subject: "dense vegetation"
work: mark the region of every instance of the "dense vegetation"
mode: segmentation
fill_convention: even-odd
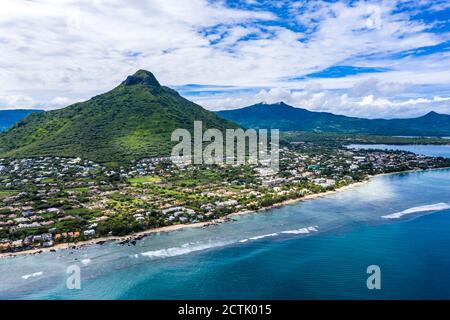
[[[313,112],[303,109],[290,106],[284,103],[276,104],[258,104],[241,109],[216,112],[220,116],[234,122],[244,127],[251,128],[270,128],[279,129],[283,131],[294,131],[327,132],[353,134],[385,135],[390,136],[398,135],[411,136],[450,136],[450,115],[440,114],[431,112],[419,118],[403,119],[367,119],[343,116],[325,112]]]
[[[14,127],[0,135],[0,157],[22,157],[45,156],[80,157],[103,163],[115,164],[129,162],[130,160],[153,156],[169,155],[172,146],[171,137],[172,131],[178,128],[192,130],[194,120],[203,121],[204,127],[217,129],[236,128],[236,125],[222,119],[198,105],[185,99],[172,89],[161,86],[149,71],[140,70],[113,90],[84,102],[75,104],[66,108],[49,112],[32,114],[18,123]]]
[[[282,132],[280,137],[281,137],[283,143],[310,142],[321,145],[338,146],[349,144],[384,144],[405,145],[416,144],[439,145],[450,144],[450,139],[446,139],[437,137],[404,137],[392,136],[370,135],[352,134],[330,133],[310,132],[290,131],[288,132]]]

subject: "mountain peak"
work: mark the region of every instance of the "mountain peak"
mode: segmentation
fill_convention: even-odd
[[[186,129],[192,132],[194,121],[202,121],[205,128],[215,128],[224,132],[230,128],[238,128],[238,126],[220,118],[196,104],[182,97],[174,90],[160,86],[152,73],[140,69],[117,87],[105,93],[83,102],[60,109],[46,112],[44,116],[35,115],[29,117],[19,125],[13,126],[10,130],[0,134],[0,158],[9,157],[36,157],[45,156],[80,157],[113,166],[128,165],[130,161],[145,158],[170,155],[172,148],[175,144],[171,140],[171,133],[178,128]]]
[[[282,101],[274,103],[262,102],[261,102],[255,105],[259,106],[263,106],[280,107],[293,107],[289,105]]]
[[[139,70],[134,74],[127,77],[127,78],[122,84],[127,86],[139,84],[158,87],[160,86],[160,84],[152,73],[146,70]]]
[[[281,107],[293,107],[287,104],[283,101],[281,101],[274,104],[275,105]]]
[[[421,118],[433,120],[444,118],[448,118],[449,117],[445,114],[441,114],[434,111],[431,111],[421,117],[418,118]]]

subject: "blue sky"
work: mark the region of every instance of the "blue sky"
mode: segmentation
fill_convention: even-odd
[[[151,70],[163,84],[179,90],[181,94],[210,110],[233,109],[260,102],[271,103],[281,101],[310,110],[373,118],[382,117],[386,118],[419,116],[432,110],[450,114],[450,2],[441,0],[381,1],[304,1],[240,0],[217,1],[197,0],[70,0],[66,1],[44,0],[3,0],[0,16],[0,108],[60,108],[113,88],[128,75],[139,69]]]

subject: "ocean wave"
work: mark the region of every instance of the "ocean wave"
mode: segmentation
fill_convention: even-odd
[[[250,240],[257,240],[269,237],[274,237],[278,235],[278,233],[272,233],[270,234],[269,234],[258,236],[252,237],[248,239]]]
[[[312,232],[318,232],[318,226],[309,226],[311,227],[299,228],[301,229],[291,230],[283,231],[280,233],[287,234],[308,234]]]
[[[130,257],[138,258],[140,256],[147,257],[153,259],[159,259],[172,257],[189,254],[190,253],[228,245],[236,243],[236,241],[221,241],[213,242],[211,241],[206,243],[202,242],[196,242],[186,243],[180,246],[161,249],[144,252],[139,254],[131,255]],[[282,234],[292,234],[296,235],[301,234],[306,234],[318,231],[318,226],[311,226],[298,229],[292,230],[281,231],[279,232],[261,235],[239,240],[238,243],[244,243],[250,241],[254,241],[266,238],[278,236]]]
[[[34,273],[21,276],[22,279],[27,280],[29,278],[41,276],[43,273],[41,270],[40,272],[36,272]]]
[[[450,209],[450,205],[446,203],[440,202],[442,203],[438,203],[434,204],[415,207],[414,207],[398,212],[387,215],[382,216],[382,218],[389,219],[397,219],[402,217],[403,216],[416,213],[435,211],[440,211],[448,209]]]
[[[207,243],[187,243],[182,245],[182,246],[156,250],[141,253],[142,256],[152,258],[150,259],[165,258],[171,257],[188,254],[193,252],[206,250],[211,248],[218,247],[230,244],[230,242],[209,242]]]
[[[86,259],[82,259],[81,262],[83,265],[88,265],[91,261],[91,259],[87,258]]]
[[[268,234],[259,236],[257,236],[245,239],[238,241],[241,243],[243,243],[254,240],[258,240],[263,239],[269,237],[275,237],[280,235],[281,234],[291,234],[295,235],[304,234],[308,234],[312,232],[318,232],[318,226],[308,226],[310,227],[306,227],[298,229],[282,231],[275,233]]]

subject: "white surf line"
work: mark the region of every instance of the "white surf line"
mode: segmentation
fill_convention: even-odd
[[[186,243],[180,246],[148,251],[137,254],[132,255],[129,257],[139,258],[139,256],[147,257],[153,259],[159,259],[173,257],[188,254],[194,252],[201,251],[213,248],[220,247],[236,243],[236,241],[219,241],[217,242],[202,243],[198,242],[190,243]],[[279,236],[281,234],[308,234],[312,232],[318,232],[318,226],[311,226],[302,228],[299,229],[289,230],[257,236],[256,236],[238,241],[240,243],[244,243],[250,241],[254,241],[266,238]]]
[[[43,273],[41,270],[40,272],[36,272],[34,273],[21,276],[22,279],[26,280],[33,277],[37,277],[42,275]]]
[[[268,234],[259,236],[257,236],[241,240],[238,242],[244,243],[253,240],[258,240],[269,237],[273,237],[277,236],[281,234],[292,234],[296,235],[301,234],[308,234],[312,232],[318,232],[318,227],[317,225],[315,226],[311,226],[298,229],[282,231],[275,233]]]
[[[166,258],[171,257],[188,254],[192,252],[206,250],[211,248],[225,246],[234,242],[218,242],[214,243],[188,243],[181,246],[155,250],[144,252],[139,255],[147,257],[154,259],[159,258]]]
[[[440,211],[448,209],[450,209],[450,205],[446,203],[442,202],[440,203],[439,203],[428,205],[414,207],[398,212],[387,215],[382,216],[382,218],[389,219],[397,219],[402,217],[402,216],[423,212]]]

